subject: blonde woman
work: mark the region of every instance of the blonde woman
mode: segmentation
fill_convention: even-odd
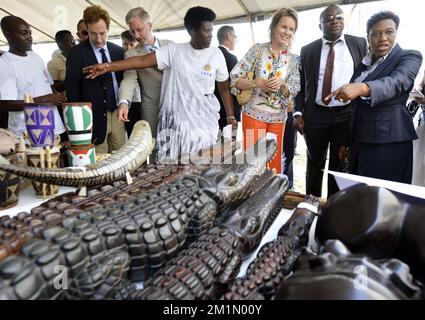
[[[276,12],[273,17],[269,28],[270,42],[253,45],[240,62],[235,66],[230,75],[231,81],[232,93],[236,95],[241,90],[253,88],[253,93],[250,99],[242,108],[242,120],[244,148],[247,149],[266,133],[272,133],[276,135],[278,148],[275,157],[269,164],[270,169],[275,169],[280,175],[281,171],[281,164],[282,146],[285,124],[287,117],[288,108],[292,108],[293,100],[300,88],[298,57],[289,51],[298,25],[297,11],[290,8],[283,8]],[[245,76],[250,70],[254,70],[254,80],[248,80]]]

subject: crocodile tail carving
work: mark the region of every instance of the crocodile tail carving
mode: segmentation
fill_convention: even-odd
[[[154,147],[155,141],[152,137],[151,131],[149,125],[146,121],[140,121],[135,124],[129,140],[126,145],[106,159],[95,164],[84,171],[77,171],[69,168],[57,169],[47,169],[24,167],[0,164],[0,169],[33,180],[50,184],[78,187],[89,186],[110,183],[125,177],[127,172],[133,172],[144,163]]]

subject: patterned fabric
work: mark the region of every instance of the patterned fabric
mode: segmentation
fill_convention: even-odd
[[[270,43],[256,44],[252,46],[241,61],[235,66],[230,75],[231,79],[231,91],[235,96],[239,91],[235,86],[241,77],[243,77],[251,70],[258,53],[261,49],[261,56],[254,70],[254,79],[269,79],[275,76],[284,79],[290,93],[289,97],[285,98],[280,91],[273,93],[263,93],[260,88],[255,88],[254,93],[246,105],[244,105],[242,111],[251,117],[257,120],[269,123],[286,123],[288,108],[292,108],[294,98],[300,90],[299,57],[287,50],[282,50],[277,57],[270,48]]]

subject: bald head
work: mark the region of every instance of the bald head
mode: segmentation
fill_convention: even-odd
[[[33,41],[29,24],[26,21],[19,17],[13,16],[7,16],[1,19],[0,26],[2,31],[4,35],[8,42],[10,48],[10,52],[20,55],[26,55],[25,51],[30,51],[32,46],[32,41]]]

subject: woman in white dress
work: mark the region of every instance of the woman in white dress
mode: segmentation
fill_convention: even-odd
[[[164,72],[161,91],[159,119],[157,137],[158,160],[163,163],[178,162],[181,155],[211,147],[216,141],[219,128],[218,124],[220,105],[214,94],[215,82],[216,81],[226,109],[228,124],[232,124],[233,128],[237,128],[237,122],[234,117],[232,101],[229,84],[227,80],[229,76],[223,54],[218,48],[210,47],[212,37],[213,25],[216,15],[212,10],[202,7],[194,7],[189,9],[184,18],[184,25],[191,37],[191,42],[182,44],[176,44],[172,43],[148,55],[135,57],[125,60],[89,66],[82,70],[88,74],[88,78],[95,78],[107,72],[146,68],[156,66]]]

